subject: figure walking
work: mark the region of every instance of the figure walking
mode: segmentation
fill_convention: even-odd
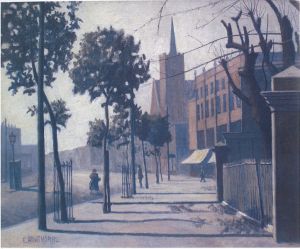
[[[205,177],[205,172],[203,168],[204,167],[201,167],[200,176],[200,182],[206,182]]]
[[[92,172],[89,177],[90,177],[89,190],[90,188],[91,193],[96,193],[96,195],[99,191],[99,181],[101,181],[101,178],[99,177],[97,172],[96,169],[93,169]]]
[[[141,188],[142,188],[142,184],[143,174],[142,169],[140,165],[138,165],[138,176],[140,187]]]

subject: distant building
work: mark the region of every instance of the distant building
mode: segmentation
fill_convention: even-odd
[[[8,180],[9,172],[9,161],[12,161],[13,159],[12,146],[9,141],[9,134],[13,133],[16,137],[16,141],[14,145],[14,149],[15,159],[20,159],[21,151],[21,129],[18,128],[10,124],[8,124],[6,120],[5,121],[1,123],[1,181],[6,181]]]
[[[28,144],[26,145],[22,145],[21,148],[21,162],[23,171],[27,171],[28,172],[32,171],[37,172],[38,164],[38,156],[37,158],[38,149],[37,145]]]
[[[23,145],[21,139],[21,128],[18,128],[12,124],[8,124],[6,120],[1,123],[1,181],[8,181],[9,167],[9,162],[13,160],[12,146],[9,140],[9,136],[12,132],[16,137],[16,141],[14,145],[14,154],[15,160],[21,160],[22,174],[30,173],[37,170],[37,164],[38,166],[37,157],[37,145]]]
[[[61,162],[66,161],[72,160],[73,170],[91,170],[95,168],[100,172],[104,171],[103,170],[103,149],[90,146],[86,145],[82,146],[76,148],[67,150],[59,151],[60,160]],[[111,146],[109,147],[110,159],[110,171],[115,172],[121,172],[122,166],[126,164],[126,147],[118,148]],[[140,141],[136,141],[136,164],[143,165],[142,151]],[[53,170],[54,162],[53,152],[46,154],[45,158],[47,170]],[[151,172],[153,172],[152,168],[147,169]],[[129,159],[130,161],[130,154]]]
[[[178,169],[178,164],[188,153],[188,133],[187,110],[187,103],[194,85],[194,81],[186,81],[184,77],[184,55],[177,52],[173,18],[171,22],[171,27],[170,50],[168,54],[165,53],[159,56],[160,64],[160,80],[154,80],[152,86],[152,90],[150,114],[165,116],[168,111],[170,127],[172,137],[172,141],[169,146],[170,150],[170,154],[176,155],[176,163],[175,167]],[[167,170],[167,146],[162,147],[162,168],[165,173]]]

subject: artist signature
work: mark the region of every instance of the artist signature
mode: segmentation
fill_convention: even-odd
[[[38,236],[40,235],[34,236],[28,235],[23,237],[23,243],[26,244],[43,243],[54,244],[59,242],[57,237],[53,236],[45,235]]]

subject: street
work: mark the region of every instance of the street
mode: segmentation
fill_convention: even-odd
[[[219,247],[223,246],[238,247],[266,247],[278,246],[273,240],[271,234],[260,229],[258,225],[251,223],[240,215],[216,202],[215,183],[212,179],[200,183],[199,179],[185,176],[171,176],[171,182],[164,175],[164,181],[159,184],[153,184],[154,175],[150,175],[150,189],[137,189],[138,194],[129,199],[121,198],[119,193],[112,196],[112,212],[108,214],[102,214],[101,200],[92,200],[74,207],[75,222],[67,224],[58,224],[53,222],[53,215],[48,213],[48,232],[37,231],[37,218],[2,230],[2,247],[9,247],[196,247]],[[293,244],[280,244],[279,246],[293,246]]]

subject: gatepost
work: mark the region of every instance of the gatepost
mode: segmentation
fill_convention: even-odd
[[[300,242],[300,152],[300,70],[293,66],[272,77],[272,91],[262,93],[272,112],[272,154],[273,176],[273,235],[277,242]]]
[[[228,147],[225,145],[216,145],[213,149],[214,153],[215,151],[216,158],[216,162],[217,180],[217,198],[218,202],[222,202],[223,200],[223,164],[227,162],[228,158]]]

